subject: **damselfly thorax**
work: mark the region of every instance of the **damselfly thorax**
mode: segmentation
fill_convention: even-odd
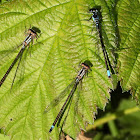
[[[78,73],[78,74],[76,78],[76,82],[78,82],[82,80],[84,76],[85,74],[86,76],[86,74],[90,68],[89,67],[89,66],[84,63],[81,64],[82,68]]]
[[[37,34],[33,29],[29,29],[27,33],[27,36],[23,42],[23,43],[24,46],[28,46],[33,39],[36,38],[37,38]]]

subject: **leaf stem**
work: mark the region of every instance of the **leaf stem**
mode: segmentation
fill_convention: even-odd
[[[108,126],[113,137],[114,137],[118,136],[119,132],[118,131],[115,123],[114,120],[112,120],[108,122]]]
[[[88,125],[86,129],[87,130],[93,129],[108,122],[112,120],[114,120],[125,115],[127,115],[135,112],[140,111],[140,109],[137,107],[132,107],[134,108],[130,108],[122,111],[119,111],[115,113],[113,113],[104,117],[99,119],[95,121],[93,125]]]

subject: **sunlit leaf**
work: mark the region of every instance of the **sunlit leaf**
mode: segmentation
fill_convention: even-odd
[[[11,51],[25,39],[24,31],[31,26],[38,27],[41,31],[41,35],[37,41],[35,41],[30,53],[27,48],[25,52],[12,89],[11,88],[12,81],[14,76],[17,64],[14,67],[0,89],[0,126],[5,129],[5,134],[10,135],[12,139],[16,140],[27,139],[47,139],[51,138],[57,140],[59,136],[60,128],[63,125],[62,130],[70,136],[76,138],[77,135],[81,128],[85,130],[87,123],[93,123],[95,115],[98,107],[104,109],[107,102],[110,97],[109,91],[117,81],[113,82],[115,78],[109,79],[107,76],[105,64],[97,31],[95,26],[93,27],[93,21],[87,21],[91,16],[88,12],[90,7],[101,6],[102,20],[102,29],[104,42],[113,68],[115,65],[115,56],[113,51],[117,48],[116,33],[116,22],[112,6],[116,4],[111,0],[107,2],[100,0],[94,1],[90,0],[77,0],[73,1],[69,0],[40,0],[14,0],[14,1],[3,4],[0,9],[0,52],[2,52],[0,66],[0,77],[1,79],[21,48],[16,51]],[[48,132],[63,103],[64,103],[65,99],[57,106],[44,115],[44,111],[47,105],[70,84],[72,80],[76,77],[77,73],[80,69],[79,64],[86,60],[90,60],[93,65],[92,70],[87,77],[83,78],[82,87],[78,84],[78,88],[75,93],[67,118],[67,109],[64,115],[59,126],[55,128],[51,134]],[[65,117],[66,119],[65,124],[64,121]],[[98,53],[98,47],[100,48]],[[26,55],[26,60],[24,59]]]
[[[135,1],[129,0],[121,0],[123,1],[119,1],[117,11],[118,9],[118,22],[120,38],[120,47],[119,58],[120,64],[118,65],[119,69],[119,78],[121,81],[122,88],[126,91],[127,90],[131,90],[131,93],[133,93],[133,95],[139,102],[140,98],[139,96],[140,90],[140,23],[140,7],[139,0],[133,0]]]

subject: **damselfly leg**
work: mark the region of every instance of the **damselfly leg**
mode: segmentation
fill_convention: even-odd
[[[67,95],[67,93],[70,89],[70,88],[74,86],[75,80],[73,81],[66,87],[64,91],[63,91],[50,103],[46,108],[44,112],[45,113],[46,113],[59,104],[63,98]]]

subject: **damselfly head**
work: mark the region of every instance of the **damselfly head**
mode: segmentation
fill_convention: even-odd
[[[34,29],[29,29],[29,32],[33,33],[31,34],[36,34],[37,35],[36,31],[32,30]]]
[[[38,28],[34,26],[31,28],[34,32],[35,32],[40,34],[41,32],[42,31]]]
[[[81,66],[88,70],[89,68],[90,70],[90,67],[84,63],[80,64],[83,65]]]
[[[97,15],[98,11],[98,9],[94,8],[93,8],[88,11],[94,15]]]
[[[31,34],[29,35],[36,37],[37,35],[37,34],[34,30],[30,28],[30,30],[29,28],[27,34]]]
[[[29,31],[26,33],[30,34],[33,38],[38,38],[38,36],[39,38],[38,33],[41,34],[41,30],[40,29],[36,27],[33,27],[27,30]]]
[[[94,65],[88,60],[86,60],[81,64],[85,69],[90,70],[92,70],[90,68]]]
[[[38,34],[36,33],[41,33],[40,29],[36,27],[33,27],[28,30],[29,35],[31,32],[31,34],[36,36]]]

